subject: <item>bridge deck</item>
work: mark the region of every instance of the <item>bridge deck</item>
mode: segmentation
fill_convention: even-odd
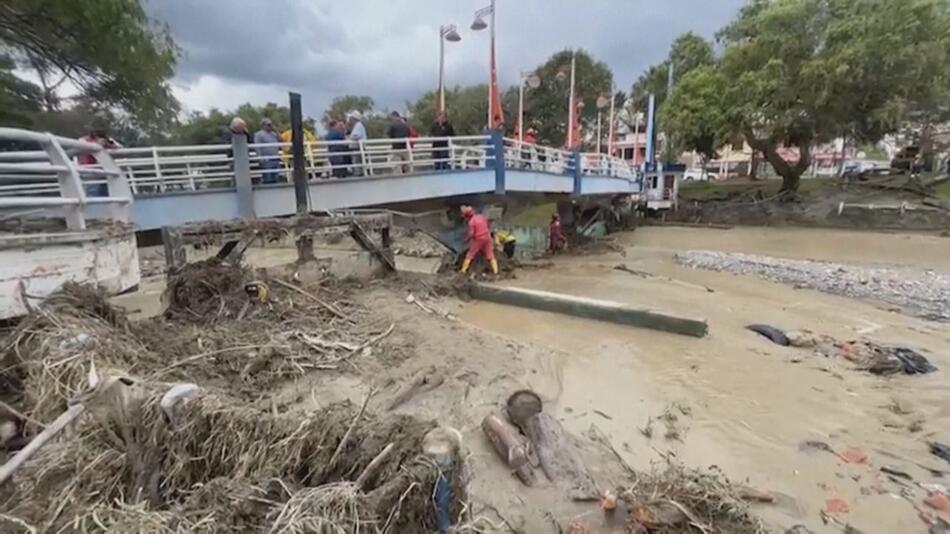
[[[288,143],[248,145],[244,136],[235,136],[231,145],[130,148],[104,153],[98,166],[79,166],[68,161],[56,161],[63,169],[37,165],[45,159],[46,152],[0,153],[0,163],[7,162],[0,180],[0,211],[42,205],[52,212],[67,204],[79,207],[87,218],[115,218],[114,202],[102,204],[99,199],[126,200],[129,220],[142,230],[202,221],[291,215],[296,212],[295,192],[290,179],[292,164]],[[584,154],[505,139],[497,132],[491,135],[397,140],[389,139],[306,143],[304,168],[308,178],[308,196],[310,211],[327,211],[484,194],[535,193],[574,195],[620,195],[640,193],[643,181],[628,162],[602,154]],[[64,194],[60,175],[69,171],[81,178],[84,188]],[[116,173],[124,179],[124,194],[115,194]],[[59,196],[62,203],[48,201]]]

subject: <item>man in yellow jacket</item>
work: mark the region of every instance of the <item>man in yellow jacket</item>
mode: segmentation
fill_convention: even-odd
[[[305,145],[304,150],[305,158],[312,160],[313,151],[317,150],[316,143],[317,139],[314,133],[308,130],[303,130],[304,134],[304,139]],[[285,167],[289,168],[292,166],[291,159],[291,147],[288,146],[281,149],[283,163]],[[290,143],[292,140],[292,131],[289,128],[280,134],[280,141],[283,143]]]

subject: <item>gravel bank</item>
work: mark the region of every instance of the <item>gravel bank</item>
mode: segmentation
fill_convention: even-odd
[[[950,322],[950,273],[931,270],[899,266],[867,266],[780,258],[739,253],[729,253],[699,250],[679,253],[675,256],[676,262],[688,267],[740,274],[754,275],[767,280],[854,298],[882,302],[898,306],[911,315],[942,322]]]

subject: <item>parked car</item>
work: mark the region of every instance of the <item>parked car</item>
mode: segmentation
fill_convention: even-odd
[[[707,181],[711,180],[713,181],[718,180],[718,175],[714,173],[710,173],[702,169],[687,169],[683,175],[683,181]]]
[[[899,150],[891,162],[891,168],[900,171],[909,172],[912,165],[920,152],[920,147],[916,145],[909,145]],[[929,172],[933,171],[934,163],[933,156],[929,157],[925,154],[923,158],[923,166],[917,172]]]

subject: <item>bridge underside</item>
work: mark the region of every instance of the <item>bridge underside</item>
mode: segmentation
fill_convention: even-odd
[[[494,169],[473,170],[396,176],[353,178],[311,182],[308,191],[311,211],[319,212],[358,208],[409,206],[412,211],[436,208],[474,199],[483,204],[502,201],[502,196],[516,202],[550,199],[555,200],[571,197],[588,199],[638,193],[641,185],[636,181],[617,177],[586,175],[579,178],[536,171],[508,169],[500,181]],[[234,189],[210,189],[137,196],[131,208],[133,221],[139,230],[149,230],[201,221],[240,219],[238,191]],[[291,215],[297,212],[293,184],[259,185],[251,192],[255,217],[274,217]],[[94,205],[90,211],[96,216],[106,216],[105,212],[96,215]]]

